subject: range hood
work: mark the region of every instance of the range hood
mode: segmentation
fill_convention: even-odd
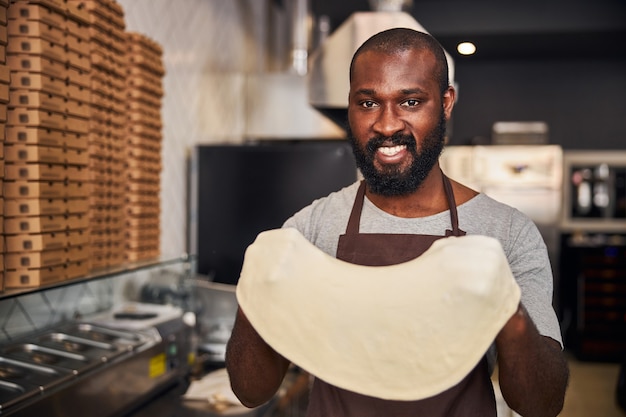
[[[309,103],[315,108],[340,126],[346,126],[349,86],[349,69],[351,60],[354,53],[361,44],[371,36],[381,31],[396,27],[405,27],[428,33],[429,32],[409,14],[403,11],[372,11],[353,13],[347,20],[328,36],[324,43],[311,54],[309,65]],[[448,62],[450,83],[454,83],[454,64],[451,56],[446,52]]]

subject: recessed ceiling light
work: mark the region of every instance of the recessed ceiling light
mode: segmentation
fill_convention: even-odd
[[[473,43],[469,42],[462,42],[457,45],[457,50],[460,54],[465,55],[471,55],[475,53],[476,51],[476,47]]]

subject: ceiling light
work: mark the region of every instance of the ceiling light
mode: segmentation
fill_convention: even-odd
[[[457,51],[462,55],[471,55],[475,53],[476,51],[476,47],[473,43],[469,42],[462,42],[457,45]]]

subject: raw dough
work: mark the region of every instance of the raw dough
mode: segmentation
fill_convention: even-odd
[[[330,384],[365,395],[394,400],[418,400],[435,395],[457,384],[477,365],[500,330],[518,307],[520,292],[499,242],[495,239],[483,236],[450,237],[436,241],[422,256],[402,264],[371,267],[347,263],[328,255],[310,243],[295,229],[277,229],[260,233],[247,249],[236,293],[240,306],[261,337],[278,352],[297,365]]]

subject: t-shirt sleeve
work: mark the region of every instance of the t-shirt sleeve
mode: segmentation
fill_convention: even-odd
[[[553,288],[554,284],[552,270],[546,246],[540,233],[535,224],[521,213],[516,211],[511,217],[510,244],[509,248],[505,248],[512,271],[521,289],[521,301],[541,335],[547,336],[557,341],[563,346],[560,326],[553,305]]]

